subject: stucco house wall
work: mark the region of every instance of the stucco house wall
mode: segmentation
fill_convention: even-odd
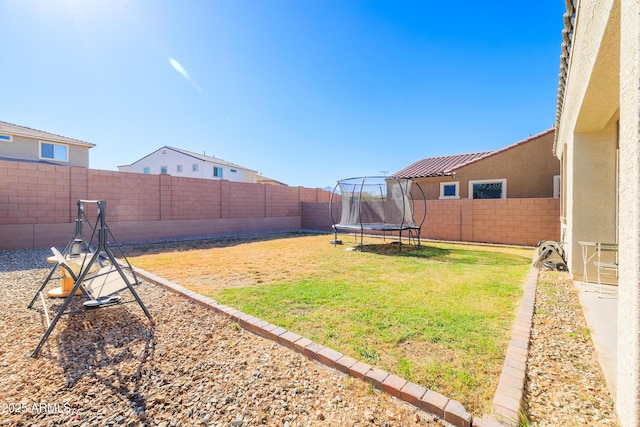
[[[581,240],[619,243],[618,311],[609,315],[618,317],[615,402],[620,425],[624,427],[640,427],[640,121],[640,3],[636,0],[575,0],[567,2],[568,10],[565,21],[566,50],[561,58],[561,75],[558,100],[556,153],[562,164],[563,193],[561,207],[561,219],[565,234],[565,248],[568,253],[570,271],[575,279],[582,279]]]
[[[147,167],[150,174],[161,174],[161,168],[166,167],[166,174],[174,176],[207,179],[223,179],[235,182],[246,182],[253,183],[257,182],[257,172],[229,162],[209,156],[200,156],[196,157],[173,149],[169,147],[163,147],[137,161],[130,165],[118,166],[118,170],[125,172],[144,173]],[[214,167],[222,168],[222,176],[214,176]],[[181,166],[181,171],[178,166]]]
[[[553,143],[553,132],[549,132],[533,141],[512,146],[493,155],[482,159],[456,170],[456,178],[461,181],[460,192],[461,198],[469,198],[468,184],[469,180],[506,179],[507,185],[507,191],[506,198],[535,198],[554,197],[553,184],[553,177],[560,175],[560,161],[554,157],[552,149]]]
[[[74,166],[89,167],[89,149],[96,145],[89,143],[33,129],[4,122],[0,122],[0,158],[15,160],[21,160],[35,162],[42,162],[64,166]],[[41,142],[66,146],[68,156],[67,160],[58,160],[41,157]]]
[[[553,154],[554,129],[551,129],[480,158],[465,165],[460,166],[449,172],[443,171],[445,176],[413,177],[419,184],[428,200],[439,200],[441,195],[440,182],[458,182],[459,199],[469,198],[469,181],[480,180],[506,180],[506,198],[547,198],[557,197],[554,187],[554,177],[560,177],[560,162]]]

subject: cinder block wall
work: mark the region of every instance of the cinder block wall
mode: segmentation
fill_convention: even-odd
[[[64,167],[21,162],[0,161],[0,249],[45,247],[65,245],[73,231],[78,199],[107,201],[106,218],[111,231],[118,240],[123,241],[219,234],[306,229],[332,232],[329,210],[330,192],[320,189],[241,183],[219,180],[211,180],[86,169],[82,167]],[[422,238],[445,240],[525,245],[535,245],[539,240],[560,240],[559,199],[545,199],[461,200],[428,200],[426,207],[426,218],[421,234]],[[424,206],[416,202],[416,222],[422,218]],[[333,205],[335,219],[339,220],[340,206],[339,198]],[[87,211],[91,221],[95,217],[95,207],[88,206]]]
[[[22,162],[0,161],[0,249],[26,248],[58,246],[66,244],[72,233],[77,215],[77,200],[107,200],[106,216],[108,227],[119,241],[220,234],[301,229],[301,201],[319,202],[328,201],[330,193],[320,189],[239,183],[222,180],[211,180],[86,169],[82,167],[65,167]],[[97,207],[87,203],[86,211],[90,221],[95,219]]]
[[[421,236],[425,238],[446,240],[521,245],[535,245],[541,240],[560,241],[560,199],[553,198],[518,199],[484,200],[461,199],[457,200],[427,200],[427,215]]]
[[[533,246],[541,240],[560,241],[560,200],[555,198],[527,199],[475,200],[470,199],[448,200],[429,200],[426,204],[426,217],[421,232],[421,238],[442,240]],[[302,228],[307,229],[332,231],[328,203],[302,203]],[[424,204],[415,203],[414,219],[418,224],[423,216]],[[336,203],[333,207],[336,222],[340,219],[340,204]]]

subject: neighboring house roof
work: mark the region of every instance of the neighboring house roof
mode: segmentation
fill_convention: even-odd
[[[266,177],[262,175],[258,175],[256,181],[257,183],[275,185],[288,186],[288,185],[280,181],[278,181],[274,179]]]
[[[43,140],[68,144],[85,146],[89,148],[95,147],[95,144],[46,132],[6,122],[0,121],[0,133],[10,134],[11,135]]]
[[[26,163],[48,164],[51,165],[56,166],[60,166],[60,163],[48,161],[46,160],[35,160],[16,158],[0,157],[0,160],[6,161],[10,161]]]
[[[139,162],[153,154],[159,151],[168,149],[197,159],[206,162],[213,163],[230,167],[237,168],[253,172],[257,172],[251,169],[226,161],[222,159],[211,156],[207,156],[203,154],[200,154],[186,150],[174,147],[167,146],[163,146],[157,150],[147,155],[133,163],[134,164]],[[123,165],[120,167],[132,166],[131,165]]]
[[[506,147],[498,150],[465,154],[427,158],[422,159],[403,169],[392,175],[402,178],[420,178],[444,176],[450,175],[456,170],[462,167],[521,145],[530,142],[555,131],[555,128],[552,128]]]
[[[463,165],[467,164],[489,155],[493,152],[484,152],[465,154],[446,156],[427,158],[422,159],[403,169],[395,173],[394,176],[402,178],[413,178],[432,177],[450,175],[451,172]]]

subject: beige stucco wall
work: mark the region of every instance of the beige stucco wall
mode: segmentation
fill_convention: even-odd
[[[580,241],[601,242],[617,242],[617,148],[617,131],[616,120],[612,120],[604,129],[585,133],[576,133],[570,146],[570,156],[573,160],[565,178],[569,182],[566,219],[571,225],[570,230],[565,237],[565,246],[570,247],[568,263],[575,280],[583,280],[583,262]],[[589,265],[588,273],[590,277],[595,277],[595,270]]]
[[[640,122],[640,5],[637,0],[621,0],[620,41],[620,83],[620,182],[619,189],[620,211],[620,270],[618,302],[617,400],[616,405],[621,425],[625,427],[640,425]]]
[[[440,182],[458,181],[460,198],[469,198],[468,184],[469,180],[490,179],[507,179],[507,198],[544,198],[553,197],[553,177],[560,174],[560,162],[552,152],[554,132],[549,133],[525,143],[519,144],[481,160],[456,170],[455,178],[451,176],[415,179],[423,189],[428,200],[437,200],[440,195]]]
[[[570,269],[575,278],[581,278],[581,260],[578,243],[580,239],[619,241],[619,263],[618,312],[610,314],[618,319],[617,346],[616,406],[621,427],[640,427],[640,121],[640,3],[636,0],[579,0],[574,30],[569,72],[559,124],[556,154],[563,159],[563,218],[566,229],[566,248],[570,255]],[[616,170],[616,144],[619,144],[619,166]]]
[[[553,177],[560,174],[560,162],[553,154],[552,150],[554,133],[551,132],[532,141],[514,146],[487,158],[458,169],[456,176],[461,182],[460,191],[461,197],[465,198],[469,197],[468,188],[468,181],[482,179],[507,179],[507,198],[536,198],[553,197]]]
[[[616,241],[616,209],[616,150],[618,106],[619,58],[611,54],[620,51],[619,40],[619,4],[614,0],[586,0],[579,2],[573,38],[570,65],[556,147],[556,155],[563,160],[562,178],[564,193],[562,207],[565,246],[570,270],[576,279],[582,279],[582,256],[579,241]]]

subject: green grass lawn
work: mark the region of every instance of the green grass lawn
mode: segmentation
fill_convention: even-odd
[[[404,247],[401,253],[396,245],[382,244],[378,239],[366,241],[363,251],[347,251],[344,246],[332,247],[326,235],[290,239],[291,246],[284,245],[271,251],[282,251],[285,261],[287,251],[297,252],[294,262],[302,265],[281,265],[283,271],[293,271],[290,277],[249,286],[224,288],[208,291],[199,285],[198,291],[228,305],[282,327],[355,358],[364,361],[462,402],[469,411],[477,415],[488,412],[496,389],[513,323],[533,254],[531,249],[459,245],[424,242],[420,249]],[[312,239],[310,252],[314,259],[300,260],[300,253],[307,251],[305,239]],[[278,255],[273,252],[269,258],[272,262]]]

